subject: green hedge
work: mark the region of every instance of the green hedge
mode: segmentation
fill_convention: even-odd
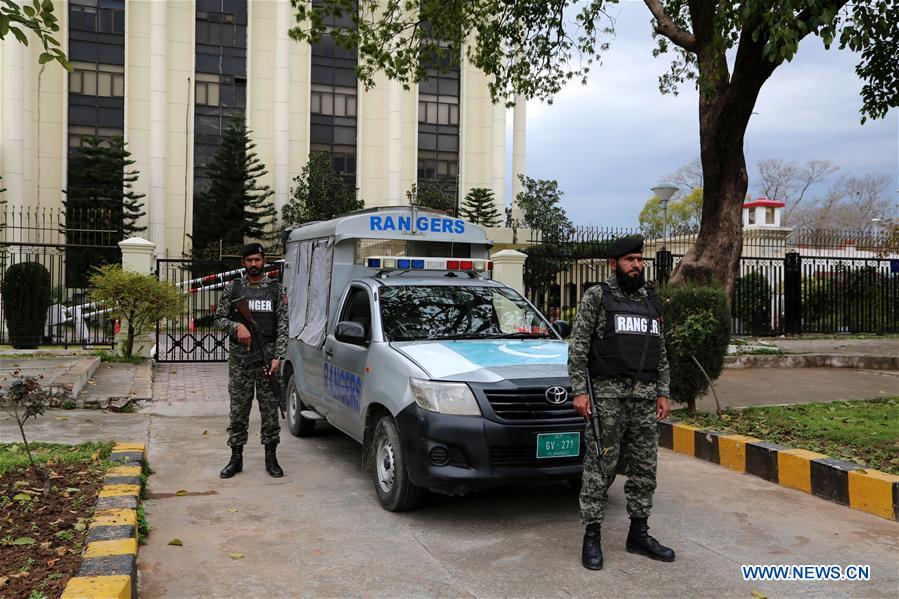
[[[690,409],[695,409],[695,400],[708,390],[708,383],[691,356],[695,356],[713,382],[721,374],[731,333],[731,311],[725,290],[715,287],[687,286],[677,288],[663,287],[659,294],[662,301],[665,338],[671,373],[671,400],[677,403],[687,404]]]
[[[41,343],[51,297],[51,279],[49,271],[41,264],[36,262],[23,262],[14,264],[7,268],[0,289],[3,305],[3,312],[8,332],[9,343],[16,349],[36,349]]]

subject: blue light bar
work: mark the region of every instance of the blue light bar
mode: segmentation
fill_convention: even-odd
[[[367,266],[370,268],[380,268],[381,262],[382,261],[378,258],[368,258],[367,262]]]
[[[410,268],[410,260],[408,259],[399,259],[397,262],[397,268],[402,268],[406,269]]]
[[[425,264],[424,260],[418,259],[414,259],[410,262],[412,263],[412,268],[415,269],[424,269]]]

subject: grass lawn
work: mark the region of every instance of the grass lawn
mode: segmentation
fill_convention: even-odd
[[[874,399],[746,408],[738,410],[727,410],[720,418],[713,414],[700,413],[690,414],[684,410],[673,410],[671,418],[709,430],[748,435],[766,441],[822,453],[835,458],[851,461],[881,471],[899,475],[899,396]]]
[[[0,597],[27,597],[34,599],[59,596],[68,580],[80,568],[87,526],[93,514],[104,474],[110,464],[107,460],[112,447],[111,443],[96,444],[92,443],[74,446],[42,443],[29,444],[36,460],[48,476],[46,486],[31,468],[23,444],[0,443]]]

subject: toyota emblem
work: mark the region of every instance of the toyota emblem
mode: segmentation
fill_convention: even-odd
[[[563,404],[568,398],[568,392],[564,387],[558,386],[547,388],[545,392],[545,397],[548,402],[555,405]]]

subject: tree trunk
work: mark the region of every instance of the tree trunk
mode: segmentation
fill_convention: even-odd
[[[125,358],[130,358],[132,357],[134,341],[136,336],[135,329],[133,325],[131,320],[128,321],[127,338],[125,348]]]
[[[700,229],[695,243],[675,269],[670,283],[677,286],[689,283],[723,286],[731,296],[738,272],[742,247],[742,205],[749,185],[743,148],[746,129],[761,88],[778,64],[762,57],[766,36],[753,39],[751,26],[746,26],[743,31],[732,74],[728,73],[723,51],[714,51],[707,44],[697,51],[700,76],[699,118],[700,130],[700,149],[703,172],[703,205]],[[710,39],[710,30],[703,35],[697,34],[697,40]],[[711,23],[702,23],[706,29]],[[700,26],[694,19],[694,26]]]

